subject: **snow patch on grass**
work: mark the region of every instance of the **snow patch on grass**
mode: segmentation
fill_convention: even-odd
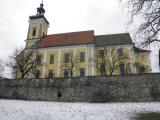
[[[8,100],[0,100],[0,120],[129,120],[134,117],[137,113],[152,112],[160,112],[160,104],[159,102],[147,103],[105,103],[101,104],[85,103],[66,103],[52,102],[32,101],[28,101]]]

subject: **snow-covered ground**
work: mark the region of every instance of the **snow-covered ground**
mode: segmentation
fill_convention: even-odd
[[[130,118],[132,118],[137,114],[135,113],[148,112],[160,112],[160,104],[159,102],[147,103],[106,103],[102,104],[84,103],[65,103],[51,102],[31,101],[27,101],[7,100],[0,100],[0,120],[130,120]]]

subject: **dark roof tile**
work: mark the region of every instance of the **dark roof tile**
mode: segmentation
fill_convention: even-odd
[[[95,36],[95,43],[97,47],[104,46],[120,45],[122,45],[133,44],[132,40],[129,34],[130,33],[123,33],[121,34],[117,34],[103,35]]]

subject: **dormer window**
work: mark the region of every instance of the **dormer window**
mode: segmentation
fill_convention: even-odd
[[[33,28],[32,36],[35,36],[36,34],[36,28]]]

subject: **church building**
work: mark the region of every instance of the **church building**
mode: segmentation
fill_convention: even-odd
[[[121,75],[141,73],[147,73],[151,72],[150,51],[140,49],[135,46],[129,34],[129,33],[114,34],[104,35],[95,35],[94,30],[82,31],[65,33],[53,34],[49,35],[47,34],[49,23],[47,19],[44,15],[45,11],[43,3],[41,3],[37,10],[36,15],[30,16],[29,19],[29,25],[27,38],[26,43],[26,51],[31,49],[35,51],[34,57],[36,57],[36,63],[38,63],[36,67],[37,70],[36,75],[36,78],[42,78],[65,77],[90,76],[111,75]],[[29,73],[28,76],[30,78],[35,76],[34,74]]]

